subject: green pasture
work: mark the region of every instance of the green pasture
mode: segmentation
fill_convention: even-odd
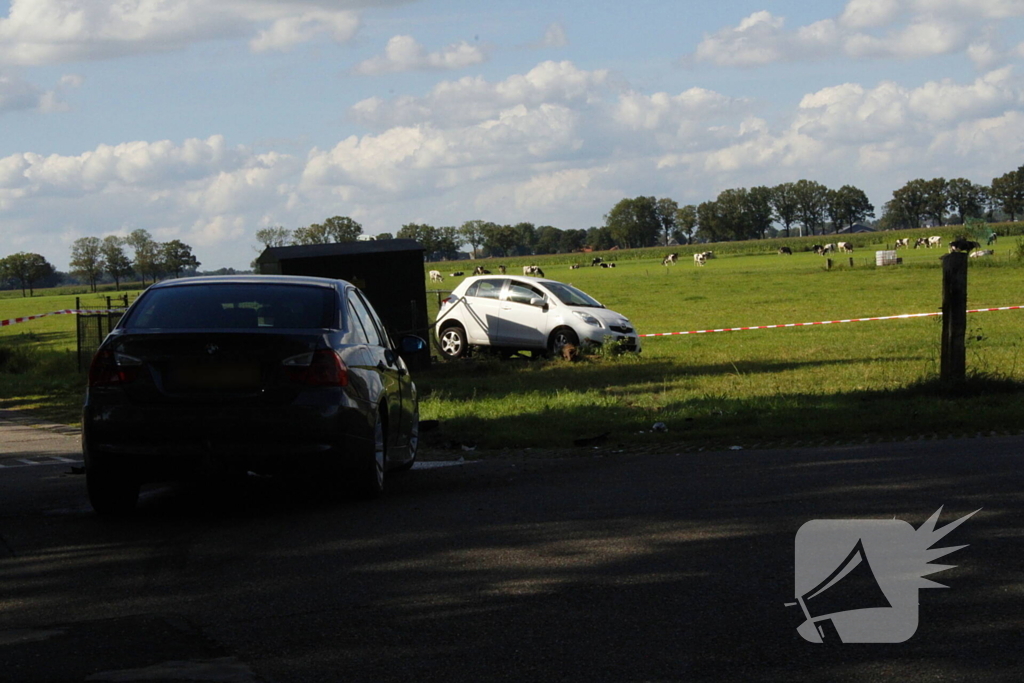
[[[608,446],[643,447],[681,442],[711,447],[785,441],[903,437],[922,434],[973,434],[1024,429],[1024,310],[969,315],[968,367],[972,380],[955,396],[938,385],[941,317],[647,338],[641,355],[598,354],[573,364],[559,360],[496,360],[482,356],[458,363],[438,362],[415,378],[423,394],[422,418],[442,420],[444,438],[477,443],[481,448],[571,446],[574,440],[608,433]],[[500,262],[513,274],[529,264],[541,265],[548,277],[574,284],[628,317],[642,334],[857,318],[937,311],[941,304],[941,249],[900,250],[902,266],[875,267],[875,251],[900,234],[855,235],[853,255],[835,254],[831,271],[826,269],[826,259],[795,247],[793,257],[775,254],[779,244],[806,238],[748,243],[745,251],[736,243],[596,253],[617,267],[568,269],[570,263],[590,263],[593,253],[425,264],[426,289],[449,291],[462,279],[447,276],[456,269],[469,273],[478,263],[496,272]],[[37,409],[52,419],[76,423],[85,379],[75,369],[74,318],[63,314],[0,329],[0,407]],[[1002,234],[993,258],[970,261],[968,305],[972,308],[1024,305],[1024,262],[1013,253],[1019,238]],[[74,307],[75,295],[41,292],[30,299],[8,291],[0,295],[0,320]],[[702,268],[693,265],[691,253],[699,248],[719,254]],[[106,295],[82,295],[82,307],[104,307]],[[666,267],[659,264],[668,251],[680,252],[680,263]],[[442,284],[426,281],[431,268],[446,275]],[[428,295],[431,320],[436,312],[438,294]],[[668,433],[651,433],[655,422],[666,423]]]
[[[942,394],[935,381],[939,371],[941,317],[651,338],[646,338],[641,356],[593,357],[581,363],[477,360],[440,364],[418,380],[430,392],[422,406],[423,418],[443,420],[449,433],[485,446],[569,446],[576,439],[608,433],[611,446],[687,440],[722,445],[768,440],[887,438],[925,433],[958,434],[1020,429],[1024,424],[1024,348],[1024,310],[973,314],[969,317],[968,367],[972,377],[964,396]],[[941,306],[941,249],[900,250],[904,264],[876,268],[873,244],[865,243],[850,255],[834,255],[832,270],[825,270],[825,258],[806,251],[792,255],[727,253],[698,268],[690,259],[668,267],[659,265],[668,248],[647,250],[647,258],[617,259],[615,268],[567,269],[566,256],[427,264],[446,274],[444,283],[428,283],[428,289],[452,289],[460,279],[447,277],[453,269],[468,271],[479,262],[496,273],[499,261],[516,273],[525,264],[538,263],[547,277],[574,284],[630,319],[642,334],[833,320],[937,311]],[[991,260],[972,260],[969,273],[969,308],[1024,305],[1024,264],[1010,255],[1011,240],[1006,239]],[[650,427],[664,421],[670,432],[656,435]],[[613,251],[599,255],[615,261]]]
[[[77,423],[83,397],[85,378],[77,369],[75,316],[63,313],[0,328],[0,408],[30,409],[47,418],[60,422]],[[102,309],[107,307],[107,296],[114,298],[127,293],[132,300],[138,295],[137,291],[86,293],[73,290],[37,290],[33,297],[22,297],[20,291],[0,291],[0,321],[76,308],[76,296],[84,309]]]

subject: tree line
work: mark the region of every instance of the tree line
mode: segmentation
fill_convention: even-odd
[[[147,279],[154,282],[159,278],[171,275],[178,278],[184,273],[193,272],[200,264],[189,245],[177,240],[162,243],[154,241],[148,231],[139,228],[127,236],[85,237],[75,240],[71,246],[70,271],[96,291],[97,284],[105,275],[114,281],[116,289],[120,289],[120,282],[134,276],[140,277],[144,287]],[[35,286],[53,286],[59,283],[61,274],[40,254],[20,252],[0,259],[0,282],[19,287],[24,295],[33,295]],[[125,247],[132,249],[131,257],[126,252]]]
[[[504,257],[574,252],[585,249],[638,248],[660,245],[759,239],[797,234],[807,236],[839,232],[867,222],[881,229],[900,229],[942,225],[952,222],[963,224],[972,219],[1012,221],[1024,213],[1024,165],[983,186],[963,178],[913,179],[893,193],[893,198],[885,204],[881,218],[874,222],[875,210],[864,191],[849,184],[833,190],[815,181],[803,179],[768,187],[725,189],[712,201],[682,206],[670,198],[647,196],[621,199],[604,217],[604,224],[586,229],[564,229],[525,222],[509,225],[473,219],[458,226],[436,226],[414,223],[404,225],[395,234],[383,233],[375,239],[407,238],[417,240],[425,249],[427,261],[456,259],[464,246],[470,246],[473,256]],[[257,240],[265,247],[350,241],[360,238],[362,226],[351,218],[336,216],[319,223],[292,231],[279,226],[256,231]]]

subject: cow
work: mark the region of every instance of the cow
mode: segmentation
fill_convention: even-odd
[[[665,256],[661,264],[664,266],[677,263],[678,257],[678,253],[672,253]]]
[[[716,258],[713,251],[705,251],[707,252],[703,252],[705,256],[706,259],[712,259]]]
[[[529,266],[523,266],[523,275],[533,275],[541,277],[545,277],[544,273],[540,267],[535,265],[531,265]]]
[[[580,264],[573,264],[569,266],[570,271],[571,270],[575,270],[580,268],[581,267]]]
[[[600,257],[594,257],[592,261],[591,266],[597,266],[603,262],[603,259]]]
[[[853,253],[853,245],[848,242],[840,242],[836,244],[838,250],[845,253]]]
[[[488,275],[492,273],[482,266],[478,266],[473,270],[473,275]]]
[[[918,238],[915,244],[915,249],[922,246],[928,248],[937,247],[941,247],[942,240],[941,236],[931,236]]]
[[[506,266],[504,265],[499,265],[498,268],[500,274],[506,274]]]
[[[989,256],[994,256],[994,250],[975,250],[969,254],[969,258],[977,258]]]
[[[975,241],[968,240],[965,238],[958,238],[958,239],[951,241],[949,245],[949,253],[958,252],[970,252],[973,250],[980,250],[980,244]]]
[[[442,282],[444,278],[443,277],[440,271],[435,270],[429,271],[430,282]]]
[[[694,265],[700,266],[704,266],[706,262],[707,258],[707,252],[698,252],[693,254],[694,261]]]
[[[617,264],[613,263],[602,262],[600,265],[601,268],[615,268]]]
[[[910,238],[902,238],[895,240],[895,249],[904,248],[910,248]]]
[[[988,238],[987,241],[987,245],[991,245],[997,242],[997,234],[993,232]]]
[[[830,254],[837,251],[838,247],[836,243],[831,243],[823,246],[819,254],[823,256]]]
[[[824,245],[812,245],[811,250],[816,254],[820,255],[823,253],[824,249]]]
[[[779,255],[792,255],[792,250],[790,247],[782,246],[784,247],[779,247],[778,252]]]
[[[464,276],[464,272],[462,271],[457,271],[449,273],[449,277],[460,277]]]

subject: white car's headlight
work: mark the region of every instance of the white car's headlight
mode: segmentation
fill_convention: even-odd
[[[590,325],[598,327],[603,327],[603,326],[600,320],[588,313],[582,311],[578,311],[574,310],[573,314],[584,322]]]

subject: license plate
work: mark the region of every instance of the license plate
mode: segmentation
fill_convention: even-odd
[[[226,364],[191,364],[179,366],[173,369],[170,378],[171,390],[186,391],[232,390],[237,391],[251,391],[260,388],[261,380],[259,365],[252,363],[230,363]]]

